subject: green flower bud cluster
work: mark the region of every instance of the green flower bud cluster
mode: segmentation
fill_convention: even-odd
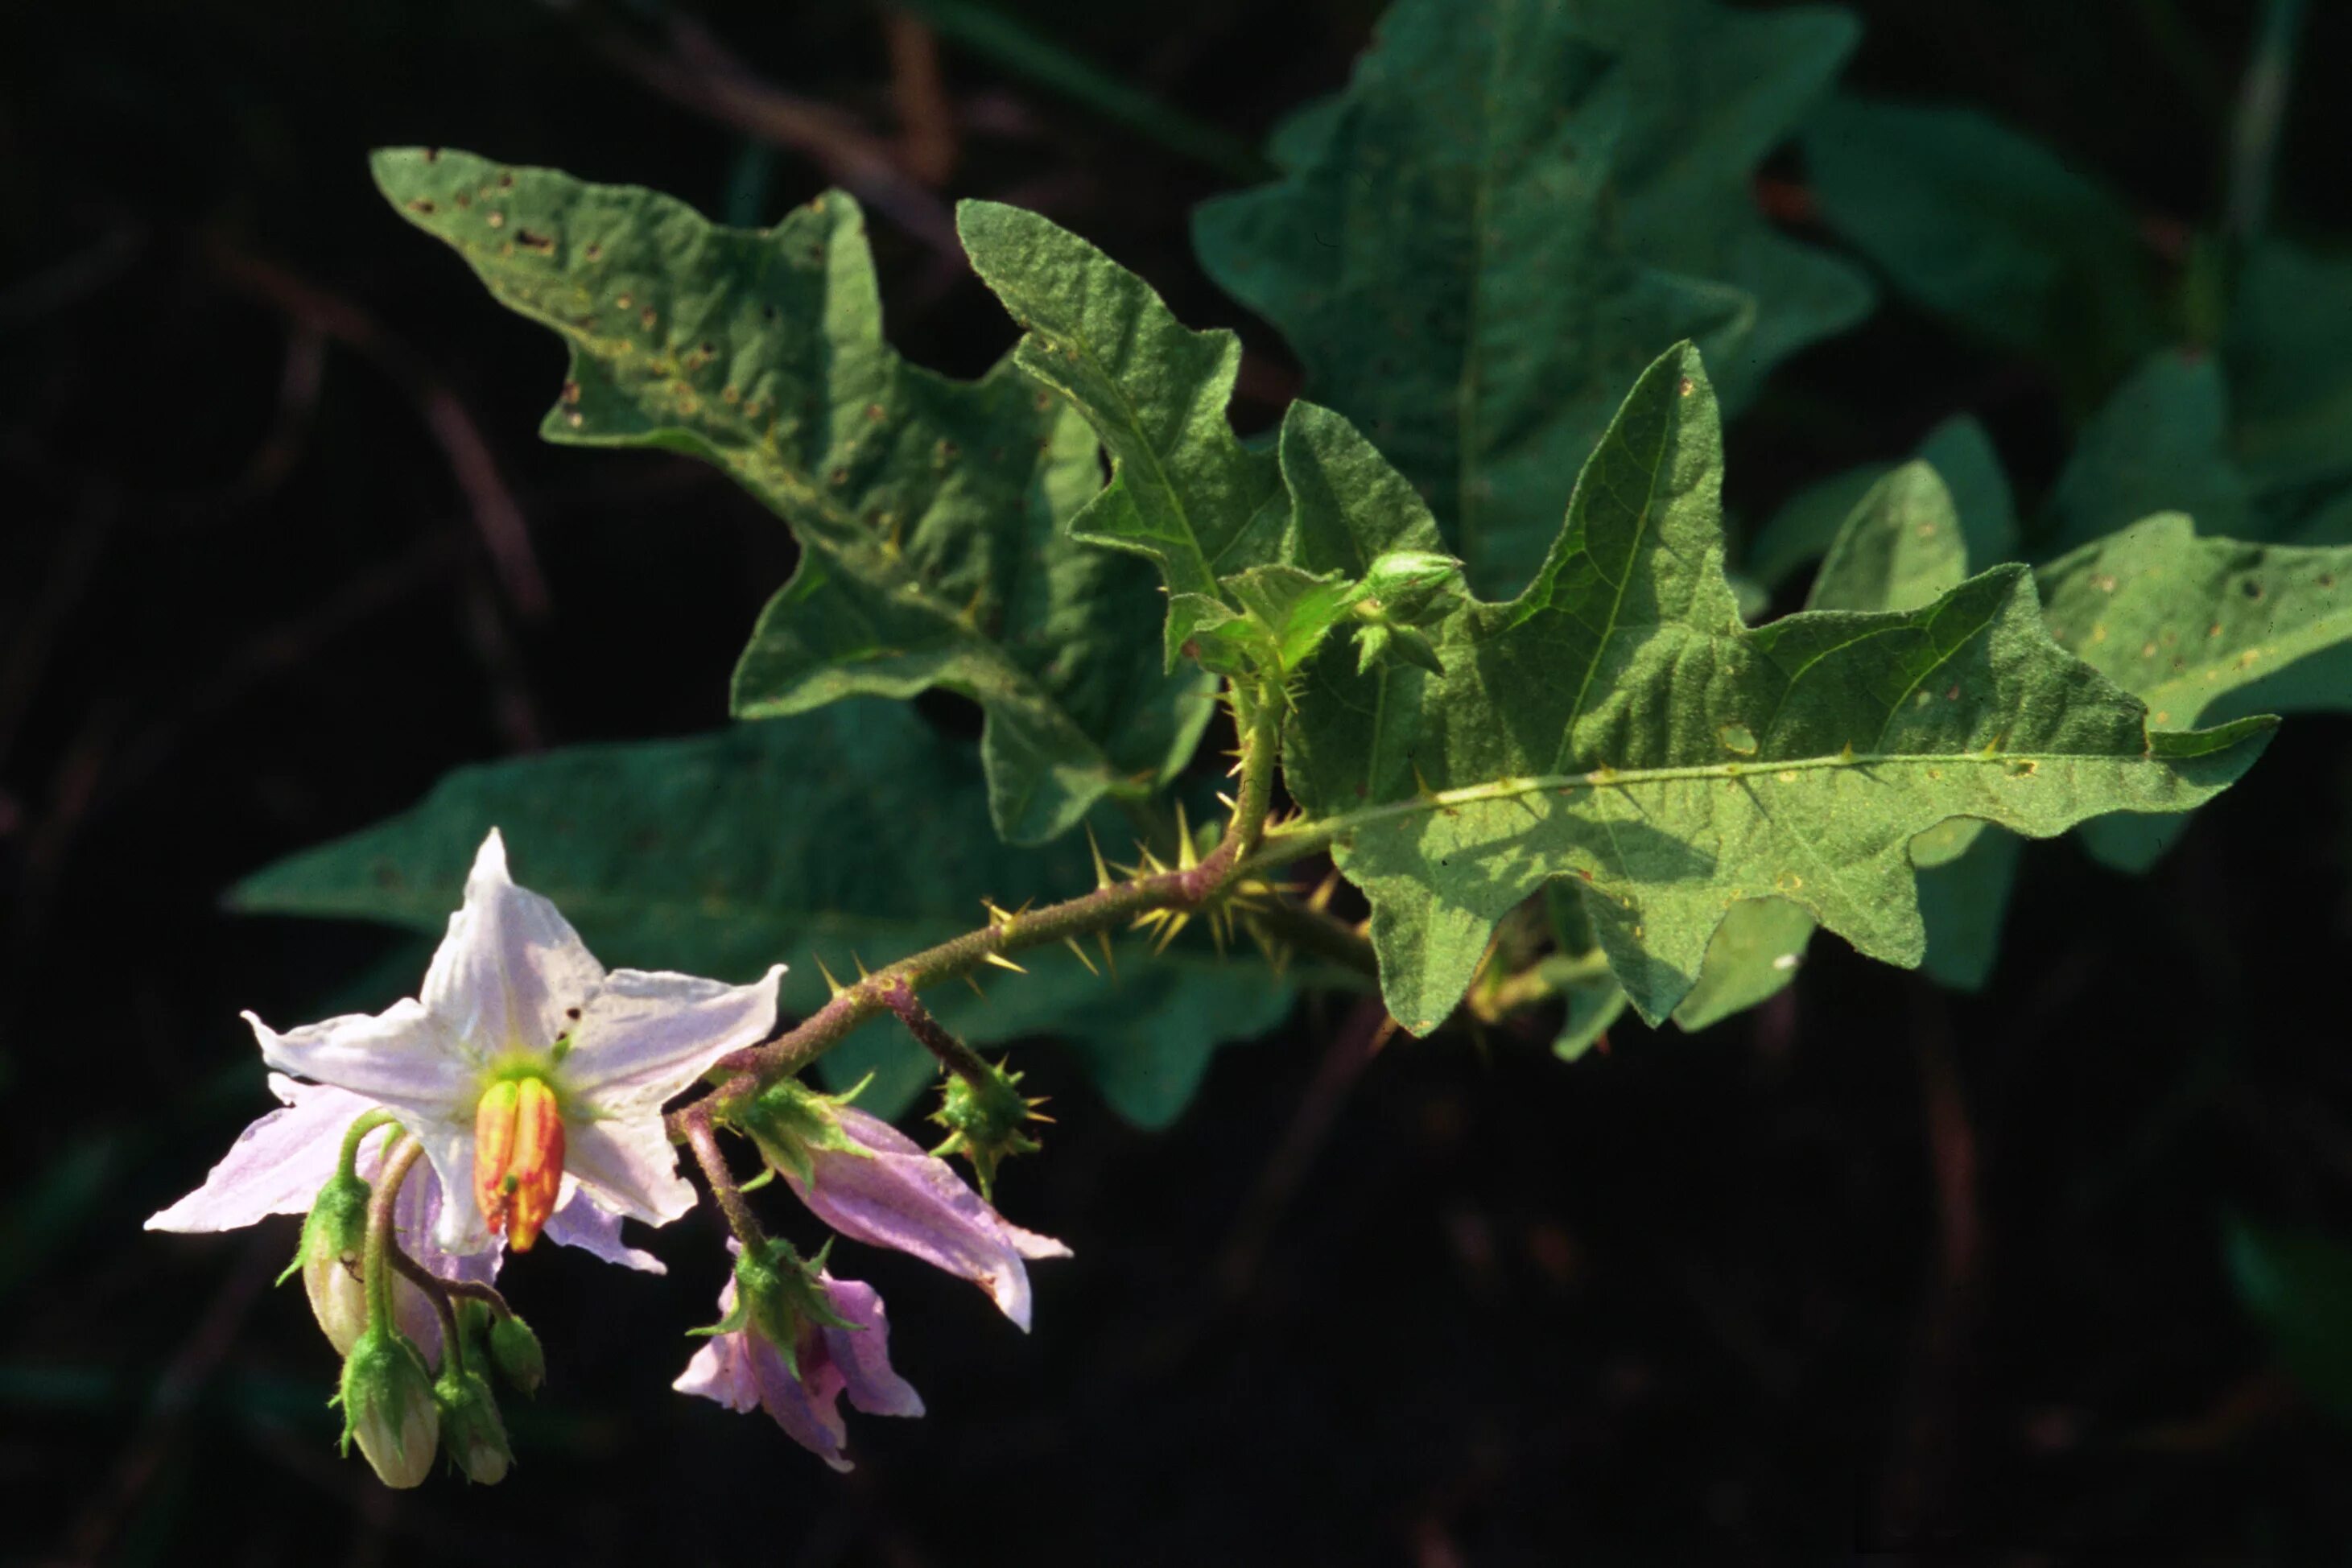
[[[1356,632],[1360,671],[1367,671],[1383,658],[1394,657],[1434,674],[1444,674],[1434,644],[1424,628],[1437,624],[1464,598],[1459,561],[1433,552],[1404,550],[1386,552],[1374,560],[1358,585],[1359,595],[1349,611],[1361,624]]]

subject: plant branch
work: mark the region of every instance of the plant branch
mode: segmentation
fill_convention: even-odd
[[[1243,846],[1261,843],[1276,757],[1278,725],[1269,704],[1254,707],[1244,728],[1235,816],[1222,841],[1194,865],[1159,869],[1043,909],[995,917],[989,925],[898,962],[840,990],[824,1005],[772,1042],[732,1054],[717,1067],[730,1075],[714,1097],[721,1102],[743,1099],[768,1084],[800,1071],[874,1016],[889,1010],[888,996],[902,986],[907,992],[971,973],[999,956],[1106,931],[1157,909],[1196,910],[1211,902],[1244,874],[1310,852],[1307,847],[1279,856],[1249,855]],[[670,1113],[671,1135],[694,1142],[698,1119],[708,1131],[708,1100]]]
[[[736,1237],[747,1252],[758,1252],[765,1244],[764,1231],[728,1167],[711,1123],[709,1097],[677,1113],[675,1120],[682,1121],[684,1133]]]

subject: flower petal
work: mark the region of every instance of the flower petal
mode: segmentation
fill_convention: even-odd
[[[567,1125],[566,1166],[605,1213],[637,1219],[653,1226],[665,1225],[688,1212],[697,1203],[694,1188],[678,1173],[677,1151],[668,1139],[657,1110],[649,1109],[637,1113]]]
[[[567,1010],[583,1005],[604,977],[603,969],[551,901],[510,881],[501,834],[494,827],[484,840],[467,881],[463,907],[452,915],[445,938],[435,954],[422,990],[423,1005],[478,1060],[512,1049],[544,1051],[568,1026]]]
[[[1023,1257],[1067,1255],[1051,1238],[1017,1233],[947,1165],[887,1123],[849,1107],[837,1110],[841,1129],[869,1152],[814,1149],[812,1182],[804,1184],[787,1169],[783,1176],[812,1211],[845,1237],[908,1253],[980,1286],[1012,1321],[1026,1332],[1030,1325],[1033,1295]]]
[[[827,1274],[821,1277],[834,1312],[858,1326],[851,1330],[826,1326],[821,1331],[829,1361],[842,1376],[850,1403],[859,1410],[874,1415],[911,1417],[923,1415],[925,1407],[918,1392],[894,1371],[888,1358],[888,1324],[879,1292],[861,1281],[836,1279]]]
[[[740,986],[677,973],[616,970],[587,1002],[572,1031],[574,1046],[562,1066],[562,1082],[602,1110],[658,1107],[698,1079],[721,1057],[761,1041],[774,1025],[777,993],[785,966],[778,964],[754,984]]]
[[[305,1214],[338,1163],[341,1140],[352,1121],[374,1106],[373,1101],[342,1089],[300,1083],[273,1072],[268,1085],[285,1105],[250,1123],[198,1189],[146,1220],[147,1229],[180,1232],[211,1232],[244,1227],[273,1214]]]
[[[489,1231],[480,1213],[473,1188],[475,1134],[470,1118],[462,1122],[405,1117],[403,1122],[422,1145],[435,1183],[435,1211],[430,1234],[433,1247],[451,1260],[499,1252],[504,1238]],[[404,1204],[412,1194],[404,1191]]]
[[[759,1402],[759,1387],[752,1376],[740,1333],[728,1333],[710,1338],[696,1352],[684,1373],[672,1384],[674,1390],[712,1400],[737,1413],[750,1412]]]
[[[1014,1249],[1024,1258],[1033,1260],[1070,1258],[1076,1256],[1068,1246],[1056,1238],[1029,1231],[1000,1217],[999,1222]]]
[[[751,1375],[759,1389],[761,1405],[787,1434],[837,1471],[845,1472],[855,1468],[845,1455],[846,1429],[837,1404],[845,1381],[824,1353],[814,1349],[803,1356],[803,1378],[795,1378],[773,1347],[757,1334],[739,1334]]]
[[[404,999],[379,1016],[348,1015],[278,1034],[249,1011],[242,1015],[256,1033],[265,1062],[274,1068],[363,1096],[370,1101],[433,1120],[462,1116],[470,1123],[475,1066],[456,1039],[414,999]]]
[[[583,1249],[606,1261],[658,1276],[667,1272],[667,1266],[653,1254],[626,1246],[621,1238],[621,1216],[604,1210],[574,1179],[566,1179],[565,1191],[545,1227],[544,1235],[558,1244]]]

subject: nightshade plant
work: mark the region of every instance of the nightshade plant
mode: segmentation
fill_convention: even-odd
[[[1963,417],[1934,433],[1913,461],[1823,479],[1733,552],[1723,513],[1721,427],[1787,354],[1861,318],[1874,289],[1854,265],[1774,231],[1748,195],[1757,163],[1818,106],[1854,35],[1831,9],[1746,15],[1703,3],[1402,0],[1347,90],[1276,133],[1274,184],[1205,206],[1196,234],[1209,272],[1283,331],[1308,374],[1276,430],[1244,440],[1228,420],[1239,342],[1180,322],[1143,279],[1040,215],[982,201],[958,213],[970,261],[1024,334],[977,382],[935,375],[891,350],[857,204],[833,192],[761,232],[718,227],[670,197],[438,149],[379,153],[375,178],[401,215],[457,252],[500,302],[563,337],[571,363],[542,434],[560,444],[674,449],[721,467],[793,530],[801,559],[751,629],[725,732],[461,770],[410,814],[260,873],[237,892],[244,908],[449,927],[416,1001],[259,1038],[280,1099],[202,1188],[152,1223],[203,1230],[307,1211],[298,1268],[339,1352],[348,1430],[387,1483],[415,1484],[438,1445],[474,1479],[497,1480],[509,1459],[488,1368],[532,1387],[543,1361],[492,1278],[539,1235],[657,1271],[619,1230],[686,1213],[685,1145],[734,1237],[732,1275],[678,1388],[772,1417],[833,1466],[848,1465],[840,1397],[870,1415],[917,1415],[877,1292],[769,1232],[734,1167],[751,1152],[840,1237],[905,1250],[975,1282],[1026,1330],[1030,1262],[1067,1252],[992,1206],[1000,1166],[1042,1142],[1018,1073],[976,1048],[1047,1033],[1067,1039],[1118,1110],[1155,1125],[1179,1112],[1215,1045],[1272,1026],[1300,986],[1371,986],[1407,1035],[1550,1006],[1572,1058],[1623,1012],[1699,1028],[1786,985],[1813,930],[1966,988],[1988,971],[2020,843],[2086,825],[2095,854],[2144,867],[2148,828],[2208,801],[2252,766],[2276,722],[2230,695],[2352,638],[2352,550],[2325,529],[2245,536],[2271,481],[2302,499],[2345,472],[2286,411],[2252,444],[2270,482],[2194,460],[2222,439],[2210,364],[2159,349],[2096,418],[2043,516],[2022,521],[1985,433]],[[1903,286],[1992,331],[2078,324],[2055,297],[2025,312],[1936,268],[1938,185],[1889,171],[1910,154],[1958,181],[1988,177],[1983,129],[1834,104],[1810,132],[1831,218]],[[977,752],[932,731],[906,701],[940,688],[984,714]],[[941,1072],[934,1152],[889,1124]],[[615,953],[723,977],[602,970],[559,909]],[[1188,771],[1203,746],[1230,747],[1232,784],[1211,802]],[[1768,596],[1820,557],[1805,609],[1766,620]],[[2266,689],[2282,707],[2342,699],[2317,683]],[[2190,449],[2168,477],[2128,448]],[[1342,879],[1368,914],[1333,913]]]

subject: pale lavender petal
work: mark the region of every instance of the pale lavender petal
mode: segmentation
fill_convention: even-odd
[[[562,1082],[604,1111],[660,1106],[697,1080],[720,1058],[761,1040],[774,1026],[777,991],[785,968],[779,963],[753,984],[736,986],[682,974],[617,969],[591,997],[572,1031],[574,1044],[562,1068]]]
[[[854,1467],[845,1455],[845,1426],[837,1405],[845,1383],[841,1373],[814,1347],[803,1358],[803,1378],[796,1379],[773,1347],[756,1335],[743,1335],[743,1350],[759,1389],[761,1406],[793,1439],[817,1455],[834,1470],[845,1472]]]
[[[713,1400],[740,1414],[756,1407],[761,1394],[747,1357],[741,1333],[730,1333],[711,1337],[696,1352],[685,1372],[673,1384],[674,1390]]]
[[[568,1178],[558,1206],[545,1225],[544,1235],[558,1244],[583,1249],[604,1260],[652,1274],[666,1274],[666,1264],[650,1253],[627,1246],[621,1238],[621,1216],[604,1211],[573,1179]]]
[[[858,1326],[854,1329],[825,1327],[820,1331],[827,1358],[844,1380],[848,1399],[856,1408],[872,1415],[913,1417],[924,1415],[924,1404],[916,1390],[894,1371],[888,1358],[888,1328],[886,1310],[877,1290],[860,1281],[834,1279],[829,1274],[821,1276],[833,1312]]]
[[[1001,1215],[998,1221],[1013,1247],[1023,1258],[1033,1260],[1072,1258],[1074,1254],[1068,1246],[1056,1238],[1030,1231],[1002,1219]]]
[[[146,1220],[146,1229],[183,1232],[212,1232],[243,1227],[270,1215],[308,1213],[320,1188],[337,1167],[342,1136],[354,1120],[374,1106],[371,1100],[343,1089],[306,1084],[273,1072],[268,1085],[285,1105],[251,1122],[198,1189]]]
[[[669,1142],[657,1108],[567,1127],[566,1168],[607,1212],[661,1226],[688,1212],[697,1203],[694,1188],[678,1173],[677,1150]]]
[[[907,1252],[979,1285],[1016,1325],[1027,1331],[1033,1305],[1023,1246],[1002,1217],[946,1165],[887,1123],[850,1107],[838,1111],[841,1128],[869,1153],[814,1150],[813,1181],[805,1184],[787,1170],[784,1177],[808,1206],[835,1230],[855,1239]],[[1022,1233],[1034,1256],[1055,1256],[1045,1249],[1050,1239]]]
[[[349,1015],[278,1034],[249,1011],[242,1015],[255,1031],[266,1064],[278,1070],[364,1096],[373,1102],[428,1118],[447,1118],[462,1110],[469,1121],[478,1066],[458,1042],[414,999],[403,999],[380,1016]]]
[[[510,881],[501,836],[494,827],[484,840],[467,881],[463,907],[452,915],[422,990],[423,1005],[480,1060],[512,1049],[543,1051],[568,1027],[568,1010],[583,1007],[604,978],[603,969],[551,901]]]
[[[878,1293],[862,1283],[819,1275],[835,1313],[862,1326],[849,1330],[827,1328],[814,1335],[801,1358],[802,1377],[795,1378],[773,1346],[749,1328],[718,1335],[698,1352],[673,1387],[741,1412],[760,1404],[789,1436],[841,1472],[853,1468],[845,1454],[846,1429],[837,1404],[845,1391],[857,1409],[879,1415],[919,1415],[924,1412],[920,1397],[890,1367],[887,1357],[887,1321]],[[718,1299],[722,1320],[734,1310],[738,1289],[731,1273]],[[730,1238],[730,1252],[740,1251]]]

